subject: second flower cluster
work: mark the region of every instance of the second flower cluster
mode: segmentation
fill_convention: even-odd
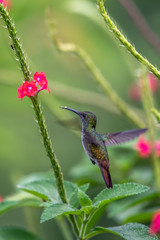
[[[39,72],[41,73],[36,72],[34,75],[34,80],[28,81],[26,81],[22,84],[23,85],[18,87],[18,94],[17,98],[20,98],[21,100],[26,96],[30,97],[35,95],[39,93],[41,91],[45,89],[46,90],[50,93],[50,91],[48,87],[48,82],[46,78],[46,76],[44,72]]]

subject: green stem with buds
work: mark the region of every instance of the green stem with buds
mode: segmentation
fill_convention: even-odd
[[[44,118],[42,112],[41,108],[36,97],[32,97],[31,99],[33,104],[36,117],[40,130],[43,139],[43,143],[45,147],[47,154],[51,162],[54,172],[56,179],[59,192],[61,198],[64,203],[67,203],[67,200],[64,187],[63,180],[63,175],[61,169],[61,168],[54,152],[50,138],[47,130]]]
[[[15,26],[8,12],[1,3],[0,5],[0,14],[2,17],[7,27],[10,37],[12,41],[13,49],[15,52],[20,64],[22,72],[23,72],[25,82],[26,81],[30,81],[31,79],[31,73],[28,65],[26,61],[26,58],[22,49],[22,47],[17,36]]]
[[[124,36],[119,30],[116,25],[111,19],[105,9],[104,5],[103,0],[97,0],[97,3],[99,11],[110,30],[113,32],[116,37],[127,50],[141,63],[146,66],[148,70],[152,72],[155,76],[160,79],[160,71],[158,71],[156,67],[153,65],[137,51],[133,46]]]
[[[52,165],[52,166],[55,176],[57,183],[58,191],[60,196],[63,203],[67,203],[67,197],[65,191],[63,177],[62,171],[53,149],[50,137],[49,136],[45,122],[42,112],[41,108],[38,101],[37,96],[33,97],[30,97],[31,100],[33,104],[36,117],[40,130],[43,139],[43,143],[48,156]],[[31,73],[28,65],[21,45],[17,36],[14,24],[9,14],[2,4],[0,4],[0,14],[2,17],[6,25],[13,44],[13,48],[19,61],[24,77],[25,81],[30,81],[31,79]],[[74,229],[77,236],[79,233],[79,231],[75,217],[72,215],[70,215],[69,218],[72,223]]]

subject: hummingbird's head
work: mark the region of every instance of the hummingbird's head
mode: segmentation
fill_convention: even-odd
[[[96,124],[96,117],[93,113],[86,111],[79,111],[66,107],[61,107],[61,108],[69,110],[77,114],[81,119],[84,130],[85,128],[92,129],[94,128],[95,130]]]

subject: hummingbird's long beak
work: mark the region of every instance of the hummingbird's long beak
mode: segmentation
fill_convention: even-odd
[[[77,114],[78,115],[80,115],[80,112],[76,110],[69,108],[65,106],[63,107],[64,106],[60,107],[60,108],[69,110]]]

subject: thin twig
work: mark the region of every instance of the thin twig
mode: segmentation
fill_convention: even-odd
[[[125,9],[133,21],[139,31],[148,42],[154,49],[159,55],[160,53],[160,41],[156,34],[155,34],[149,26],[147,22],[140,11],[132,0],[118,0]]]
[[[103,0],[97,0],[98,9],[107,25],[112,32],[113,32],[116,37],[127,50],[141,63],[146,66],[149,71],[151,71],[160,81],[160,71],[145,58],[136,50],[133,46],[124,36],[119,30],[113,21],[112,21],[104,7]]]
[[[149,90],[148,77],[148,72],[146,68],[145,68],[142,73],[141,78],[141,83],[142,101],[146,113],[146,117],[149,130],[149,137],[153,147],[154,147],[155,135],[154,120],[150,110],[154,108],[154,104],[150,89]],[[160,167],[159,160],[156,156],[154,151],[152,151],[151,157],[153,165],[153,168],[159,192],[160,192]],[[155,148],[151,149],[154,150],[154,149]]]

